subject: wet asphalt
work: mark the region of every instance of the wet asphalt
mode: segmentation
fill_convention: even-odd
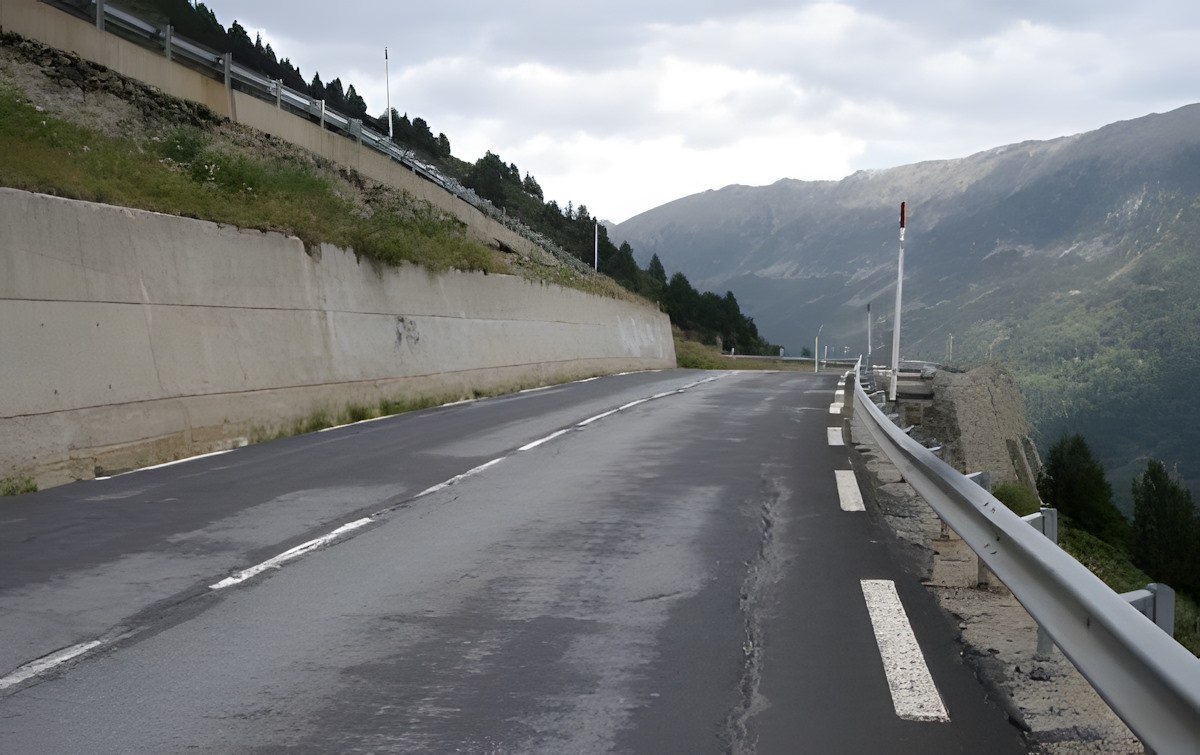
[[[102,644],[72,661],[0,691],[0,752],[42,753],[217,752],[587,753],[1026,752],[1019,735],[961,661],[953,626],[923,589],[899,545],[872,511],[848,513],[839,507],[833,469],[850,469],[849,449],[826,442],[837,374],[674,371],[618,376],[415,413],[268,443],[164,468],[79,483],[0,503],[0,676],[58,649],[89,640]],[[893,579],[951,719],[947,724],[897,718],[859,584],[860,579]],[[210,589],[217,581],[348,523],[371,521],[323,547],[231,587]]]

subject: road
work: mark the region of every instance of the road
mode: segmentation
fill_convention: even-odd
[[[952,627],[913,575],[896,541],[870,509],[857,511],[849,455],[830,410],[837,374],[671,371],[603,378],[367,422],[0,502],[0,753],[244,752],[565,753],[1026,752],[1021,738],[962,663]]]

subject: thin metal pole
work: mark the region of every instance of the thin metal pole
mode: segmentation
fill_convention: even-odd
[[[814,373],[819,372],[819,338],[820,334],[823,329],[823,323],[819,328],[818,332],[814,340],[814,349],[813,353],[814,367]]]
[[[892,351],[892,376],[889,392],[889,400],[895,402],[897,393],[901,316],[902,291],[904,260],[904,248],[906,217],[906,203],[901,201],[900,220],[900,230],[898,260],[898,271],[896,295]]]
[[[868,343],[866,365],[867,371],[870,372],[872,365],[872,328],[870,303],[867,304],[867,335]]]
[[[598,221],[596,221],[595,226],[595,235],[594,258],[594,268],[598,273]]]
[[[392,114],[390,103],[390,83],[388,55],[387,47],[385,45],[385,87],[387,90],[387,114],[389,139],[394,137],[393,131]]]

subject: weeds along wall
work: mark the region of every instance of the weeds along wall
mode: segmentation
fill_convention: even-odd
[[[245,93],[226,88],[225,84],[193,69],[165,58],[161,52],[154,51],[100,30],[92,24],[35,0],[3,0],[0,4],[0,27],[58,49],[73,52],[120,74],[155,87],[172,96],[206,105],[215,113],[307,149],[317,155],[383,183],[400,188],[455,215],[466,224],[468,233],[476,240],[538,259],[548,259],[550,253],[433,183],[414,174],[399,163],[352,140]]]
[[[328,244],[310,256],[295,237],[0,188],[0,477],[33,475],[43,486],[226,447],[322,410],[337,415],[350,403],[375,407],[381,399],[460,395],[622,371],[674,366],[674,351],[668,318],[651,307],[509,276],[452,272],[435,275],[417,267],[382,268]]]

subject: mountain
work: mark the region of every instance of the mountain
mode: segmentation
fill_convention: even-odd
[[[784,344],[793,354],[812,344],[819,327],[831,355],[866,351],[866,306],[871,303],[875,362],[889,363],[896,276],[899,203],[906,200],[908,213],[900,352],[904,359],[929,359],[966,366],[992,360],[1005,364],[1019,379],[1043,448],[1068,431],[1082,433],[1105,464],[1115,489],[1128,503],[1130,481],[1150,456],[1177,467],[1184,478],[1200,481],[1200,413],[1186,388],[1200,366],[1200,104],[1119,123],[1086,134],[1005,146],[967,157],[857,173],[839,181],[808,182],[786,179],[764,187],[731,186],[686,197],[641,214],[613,228],[612,237],[627,240],[643,263],[656,253],[668,269],[683,271],[698,289],[733,290],[766,339]]]

